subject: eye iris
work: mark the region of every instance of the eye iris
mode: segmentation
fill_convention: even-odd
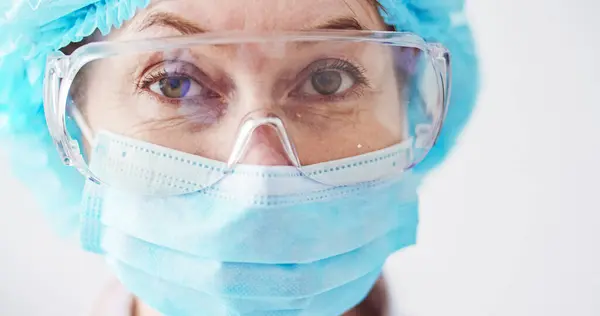
[[[336,93],[342,85],[342,75],[337,71],[323,71],[313,75],[311,79],[312,85],[315,91],[323,95],[330,95]]]
[[[185,97],[188,93],[190,89],[191,84],[191,80],[189,78],[179,77],[172,77],[170,78],[164,78],[159,81],[159,86],[161,91],[166,97],[171,98],[181,98]]]

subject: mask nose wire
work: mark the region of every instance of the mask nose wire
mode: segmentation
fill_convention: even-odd
[[[297,153],[287,133],[284,125],[281,119],[277,116],[271,115],[255,118],[253,113],[249,113],[244,119],[244,120],[238,131],[237,137],[229,159],[227,163],[228,168],[232,168],[236,164],[244,157],[248,149],[250,141],[255,130],[259,127],[264,125],[275,129],[286,155],[289,160],[295,167],[300,168],[301,166]]]

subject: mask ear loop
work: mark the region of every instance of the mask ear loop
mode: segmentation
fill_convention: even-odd
[[[88,143],[88,144],[92,145],[94,140],[94,134],[92,130],[87,123],[82,114],[78,109],[77,107],[73,106],[69,108],[69,113],[81,131],[82,134],[84,138]]]

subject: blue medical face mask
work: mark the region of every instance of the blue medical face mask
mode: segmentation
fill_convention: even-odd
[[[233,172],[210,187],[197,192],[198,183],[182,178],[203,168],[209,178],[211,168],[219,168],[219,163],[173,150],[107,133],[103,131],[96,136],[90,169],[130,188],[152,189],[153,195],[142,195],[135,191],[103,186],[90,181],[86,185],[82,223],[82,241],[84,248],[105,255],[109,264],[123,284],[146,304],[167,315],[312,315],[337,316],[352,308],[365,298],[380,275],[387,257],[396,251],[415,243],[418,216],[417,187],[420,180],[409,171],[396,178],[335,187],[324,185],[307,178],[294,167],[237,165]],[[410,150],[410,146],[401,144],[380,151],[347,159],[309,166],[313,172],[332,170],[339,166],[346,166],[342,172],[349,178],[391,165],[385,159]]]

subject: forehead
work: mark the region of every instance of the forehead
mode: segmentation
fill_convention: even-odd
[[[210,32],[217,31],[294,31],[308,29],[321,25],[325,25],[334,20],[354,19],[366,29],[375,30],[386,30],[379,13],[374,0],[217,0],[154,0],[149,7],[141,11],[121,29],[113,33],[112,37],[127,38],[147,35],[153,37],[163,35],[173,35],[174,30],[166,23],[162,23],[140,32],[141,27],[148,24],[148,19],[157,14],[166,13],[196,25],[200,29]]]

